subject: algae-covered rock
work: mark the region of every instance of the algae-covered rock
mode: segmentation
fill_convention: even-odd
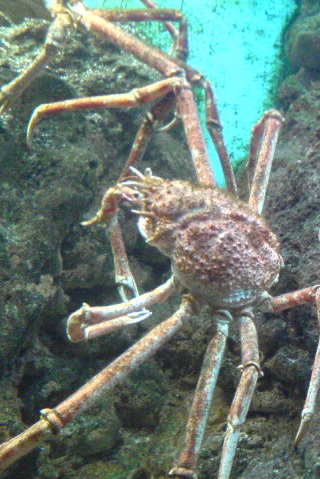
[[[291,62],[298,67],[305,67],[320,70],[320,13],[318,12],[312,15],[298,18],[291,27],[288,33],[288,38],[286,48],[286,52]]]
[[[0,0],[0,13],[7,15],[13,22],[18,23],[22,22],[26,18],[41,18],[50,19],[50,13],[42,0]]]

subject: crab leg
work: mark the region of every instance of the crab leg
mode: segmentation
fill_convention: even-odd
[[[148,10],[144,9],[134,9],[125,11],[121,10],[111,10],[93,9],[89,11],[106,20],[113,22],[131,22],[158,21],[162,22],[174,40],[173,52],[176,54],[178,59],[185,61],[188,55],[187,21],[181,11],[170,9],[162,9],[155,6],[148,8],[153,8]],[[167,20],[179,22],[179,30],[176,29],[171,22]]]
[[[127,324],[130,324],[139,320],[135,321],[129,320],[135,317],[129,315],[134,312],[136,317],[149,313],[145,308],[157,303],[161,303],[180,290],[175,284],[174,278],[172,276],[167,282],[151,291],[143,294],[125,302],[116,305],[97,307],[91,307],[87,304],[83,304],[81,308],[73,313],[68,319],[67,328],[67,332],[69,339],[73,342],[77,342],[114,331]],[[116,322],[120,318],[128,318],[126,323],[121,319],[120,325]],[[100,334],[95,334],[97,330]]]
[[[202,131],[195,101],[189,83],[178,77],[171,77],[139,89],[135,89],[128,93],[122,94],[100,96],[69,100],[48,104],[42,105],[35,109],[28,126],[27,137],[27,142],[30,147],[34,130],[38,123],[45,117],[57,114],[61,112],[88,109],[104,108],[135,107],[141,106],[141,104],[150,102],[174,90],[176,94],[178,110],[183,123],[190,151],[195,167],[198,178],[200,182],[215,184],[213,173],[210,165],[210,161]]]
[[[130,167],[142,158],[154,133],[157,129],[159,124],[165,119],[169,112],[173,109],[175,103],[173,94],[169,94],[155,104],[147,114],[142,123],[137,133],[128,158],[122,171],[118,181],[120,181],[127,177],[130,171]],[[124,244],[122,233],[116,218],[112,224],[112,228],[109,227],[109,236],[111,243],[114,258],[116,282],[120,285],[120,295],[123,300],[127,300],[131,297],[138,296],[138,290],[132,273],[129,264]]]
[[[162,97],[173,90],[175,84],[182,81],[179,77],[171,77],[138,89],[134,89],[129,93],[98,96],[68,100],[41,105],[35,109],[29,123],[27,133],[27,142],[30,147],[31,145],[34,130],[43,118],[67,111],[74,111],[88,109],[97,109],[101,108],[105,109],[127,107],[141,107],[144,103],[149,103]]]
[[[299,445],[301,441],[306,433],[308,429],[314,414],[317,396],[319,390],[320,384],[320,337],[319,339],[317,349],[314,362],[309,386],[305,403],[301,415],[301,422],[294,443],[295,450]],[[320,289],[318,288],[315,293],[315,300],[317,309],[318,327],[320,330]]]
[[[217,330],[215,335],[209,344],[205,355],[192,406],[187,426],[184,448],[178,460],[178,465],[171,470],[169,475],[175,475],[186,478],[196,478],[195,472],[209,412],[223,356],[228,335],[229,323],[231,317],[228,312],[221,311],[216,317],[216,324]]]
[[[115,272],[115,280],[120,296],[123,301],[127,301],[131,298],[139,295],[137,286],[129,265],[128,259],[123,239],[120,227],[116,215],[108,228],[108,234],[112,249]]]
[[[199,82],[202,78],[201,74],[180,60],[175,59],[151,46],[145,45],[139,40],[132,36],[127,34],[111,23],[90,11],[86,9],[81,0],[76,0],[70,9],[86,28],[102,35],[107,38],[120,47],[131,53],[138,59],[146,63],[167,77],[178,75],[186,75],[187,82],[180,88],[176,88],[175,92],[177,96],[178,109],[183,123],[192,158],[194,162],[199,181],[206,183],[215,184],[208,154],[200,123],[199,117],[193,94],[189,83]],[[218,144],[223,142],[222,136],[220,138]],[[212,103],[215,98],[212,96]]]
[[[187,72],[188,79],[200,79],[201,75],[195,70],[189,66],[152,46],[145,44],[137,38],[123,31],[117,26],[95,14],[91,11],[87,9],[81,0],[76,0],[69,8],[70,12],[74,17],[75,21],[80,21],[85,28],[98,34],[109,40],[114,44],[132,54],[134,57],[153,68],[166,77],[173,76]]]
[[[178,59],[174,61],[170,56],[154,48],[143,44],[137,39],[125,33],[109,22],[94,14],[85,8],[82,2],[79,0],[70,8],[76,15],[80,15],[80,20],[83,24],[87,28],[101,34],[122,48],[131,53],[137,58],[154,68],[167,77],[184,73],[185,71],[187,80],[191,82],[197,82],[202,79],[202,75],[195,70]],[[215,183],[200,123],[194,98],[192,92],[187,92],[186,89],[191,89],[189,85],[178,93],[178,107],[184,126],[189,146],[199,180],[205,183],[215,184]],[[213,128],[211,128],[211,134],[218,151],[219,157],[221,154],[221,161],[227,171],[227,177],[231,188],[235,190],[235,184],[231,177],[230,169],[227,165],[228,161],[228,157],[221,132],[213,132]],[[208,112],[214,112],[214,118],[219,122],[213,91],[207,87],[208,105]],[[187,50],[186,39],[182,33],[180,47],[182,51]],[[204,165],[199,165],[201,160]],[[190,113],[190,118],[186,117]]]
[[[142,159],[152,137],[169,113],[174,109],[175,103],[175,99],[173,94],[168,94],[150,109],[143,120],[137,133],[128,158],[120,176],[119,181],[123,180],[129,174],[131,166],[135,165],[138,161]]]
[[[159,8],[153,4],[153,7],[145,5],[152,9],[132,9],[124,11],[122,10],[91,9],[91,12],[100,17],[112,22],[133,22],[156,21],[161,21],[176,43],[183,45],[186,44],[186,38],[187,22],[184,16],[180,10],[166,9]],[[170,21],[180,22],[179,30],[178,31]],[[184,60],[185,56],[178,55],[177,57]],[[179,48],[173,48],[176,52],[180,50]],[[183,40],[179,40],[180,37]]]
[[[199,181],[206,184],[216,185],[214,175],[211,167],[210,160],[205,141],[194,96],[189,83],[186,81],[182,81],[175,86],[175,90],[177,101],[178,114],[183,123],[189,148],[197,176]]]
[[[222,133],[222,127],[214,93],[211,83],[207,80],[203,81],[206,98],[206,126],[216,147],[226,181],[228,191],[237,196],[237,186],[236,184],[232,166],[228,152],[225,145]]]
[[[190,320],[193,314],[192,299],[188,296],[184,296],[181,306],[172,317],[160,324],[94,377],[90,381],[71,396],[53,409],[45,409],[41,411],[42,418],[36,423],[24,432],[0,446],[0,472],[6,469],[9,465],[41,444],[43,440],[57,433],[90,407],[106,392],[110,390],[122,381],[128,375],[162,347],[180,328]]]
[[[146,63],[167,77],[186,74],[187,81],[182,83],[181,87],[174,88],[177,98],[178,110],[183,122],[189,147],[199,180],[206,183],[216,184],[215,183],[205,142],[201,128],[194,97],[189,82],[193,82],[200,81],[202,77],[197,71],[185,64],[179,60],[173,61],[172,57],[154,48],[144,44],[136,38],[121,31],[118,27],[87,10],[81,1],[77,0],[70,8],[70,9],[86,28],[102,35],[107,38],[120,47],[131,53],[138,59]]]
[[[105,108],[115,108],[120,106],[135,107],[141,106],[141,104],[155,100],[162,96],[166,97],[155,105],[140,128],[131,152],[123,171],[120,179],[128,174],[129,167],[143,155],[155,127],[168,113],[172,108],[172,98],[167,96],[172,90],[175,83],[181,81],[179,78],[173,77],[125,94],[94,97],[86,99],[76,99],[42,105],[35,110],[29,123],[27,134],[27,142],[30,147],[34,130],[37,125],[43,118],[57,113],[62,111],[79,110],[83,108],[97,108],[97,106]],[[113,254],[115,269],[116,282],[119,286],[120,297],[124,300],[128,300],[133,296],[138,296],[138,290],[133,276],[130,269],[121,232],[117,220],[117,202],[111,193],[105,197],[104,203],[103,218],[98,215],[95,219],[82,223],[85,225],[90,225],[103,220],[107,222]]]
[[[179,59],[184,61],[187,59],[189,51],[188,44],[188,35],[187,26],[188,22],[184,15],[180,12],[182,16],[181,20],[179,22],[179,32],[171,22],[163,21],[163,24],[169,33],[172,37],[174,41],[174,51]],[[161,11],[163,9],[158,9],[158,6],[151,0],[140,0],[144,5],[150,9]],[[174,21],[174,17],[171,17],[170,20]]]
[[[163,23],[167,30],[169,32],[173,39],[177,38],[178,34],[177,29],[170,23],[172,22],[165,22],[167,21],[163,22]],[[150,9],[156,9],[159,7],[151,0],[140,0],[144,5]]]
[[[315,302],[317,310],[318,326],[320,329],[320,285],[316,285],[310,287],[289,293],[267,300],[266,306],[268,311],[273,311],[275,312],[311,302]],[[301,416],[301,422],[294,443],[294,448],[297,448],[307,431],[311,422],[314,413],[316,400],[320,384],[320,337],[319,340],[312,371],[311,378],[304,407]]]
[[[248,170],[254,171],[254,174],[249,199],[249,206],[256,212],[261,213],[263,208],[267,188],[273,159],[279,131],[284,120],[280,113],[276,110],[271,110],[266,112],[258,123],[253,128],[250,149],[250,157],[248,166]],[[257,156],[259,150],[259,156]]]
[[[259,357],[257,335],[256,329],[253,321],[252,312],[250,310],[242,312],[239,318],[241,337],[242,361],[241,369],[242,373],[240,381],[235,394],[228,418],[227,430],[223,446],[222,455],[219,471],[218,479],[227,479],[229,478],[236,449],[240,433],[240,428],[245,421],[247,414],[255,388],[258,377],[262,375],[259,362]]]
[[[312,302],[315,302],[316,292],[320,289],[320,285],[316,285],[292,292],[287,293],[271,298],[267,298],[262,305],[263,311],[268,312],[277,312],[285,310],[294,307]]]
[[[87,9],[92,13],[108,21],[120,23],[131,22],[157,21],[164,22],[167,20],[170,20],[180,22],[184,16],[180,10],[170,9],[163,9],[159,8],[153,9],[142,9],[135,9],[125,10],[117,9],[113,10],[105,9]],[[178,32],[175,28],[175,32],[174,36],[178,36]]]
[[[72,24],[71,18],[67,11],[61,7],[61,11],[56,12],[56,17],[49,29],[42,51],[25,71],[11,82],[2,88],[0,94],[0,115],[17,99],[33,80],[41,74],[45,67],[53,61],[61,49],[63,48],[68,31]]]
[[[166,117],[169,112],[173,109],[174,99],[173,95],[169,94],[164,98],[154,105],[154,107],[148,112],[139,129],[129,155],[118,181],[122,180],[130,173],[130,167],[142,158],[153,135],[158,126]],[[112,249],[115,269],[115,280],[119,287],[119,292],[123,302],[131,298],[139,295],[138,289],[133,275],[130,268],[121,230],[116,215],[108,229],[109,237]]]

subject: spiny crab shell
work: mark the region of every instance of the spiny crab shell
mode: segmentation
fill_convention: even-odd
[[[137,210],[132,210],[140,216],[138,223],[139,230],[149,244],[154,246],[171,259],[172,271],[178,281],[200,300],[204,300],[215,307],[222,308],[238,308],[250,304],[258,299],[277,281],[283,262],[280,252],[280,245],[275,234],[271,232],[265,220],[259,215],[251,211],[247,205],[224,191],[210,185],[198,184],[180,180],[166,180],[152,175],[151,170],[147,170],[145,176],[134,169],[137,176],[118,184],[118,191],[124,200],[128,200]]]

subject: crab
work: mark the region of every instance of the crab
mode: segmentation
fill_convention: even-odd
[[[187,23],[181,12],[174,10],[160,10],[149,0],[142,1],[149,9],[127,11],[89,10],[81,0],[61,1],[52,4],[53,20],[43,50],[27,70],[11,83],[3,87],[0,96],[1,112],[9,107],[29,84],[58,53],[66,39],[68,30],[83,25],[88,31],[102,35],[161,73],[165,79],[123,94],[76,99],[38,106],[33,114],[28,127],[27,140],[30,147],[35,130],[43,118],[66,111],[83,109],[133,107],[151,103],[151,107],[138,132],[128,159],[118,182],[104,194],[100,211],[85,225],[106,224],[114,254],[115,274],[122,302],[111,306],[83,306],[69,317],[67,331],[70,341],[77,342],[92,339],[146,319],[151,314],[148,308],[167,299],[174,294],[182,294],[181,305],[171,317],[163,321],[71,396],[53,409],[42,409],[40,420],[20,435],[9,440],[0,447],[0,471],[39,445],[45,438],[56,434],[157,351],[181,328],[194,317],[205,311],[215,325],[215,333],[207,349],[190,413],[183,449],[175,465],[169,473],[172,477],[197,478],[197,464],[207,420],[226,344],[230,321],[239,322],[241,342],[241,376],[229,414],[219,470],[218,479],[229,479],[241,427],[245,421],[258,378],[262,376],[253,309],[276,312],[307,303],[315,303],[320,324],[320,286],[316,285],[275,297],[269,294],[270,288],[276,283],[283,264],[279,241],[261,215],[277,140],[283,119],[277,110],[269,110],[253,128],[248,166],[250,189],[248,201],[238,199],[236,183],[223,138],[219,115],[211,85],[200,73],[185,63],[187,52]],[[127,205],[138,218],[138,227],[146,242],[170,258],[172,275],[167,281],[150,292],[140,294],[130,268],[117,218],[119,209]],[[154,175],[150,168],[143,173],[134,166],[143,155],[154,132],[164,124],[167,129],[178,121],[182,122],[198,182],[164,179]],[[171,56],[146,45],[111,22],[160,20],[174,37],[174,47]],[[211,168],[192,90],[193,85],[202,87],[206,95],[207,127],[219,154],[226,180],[228,192],[218,188]],[[305,435],[313,415],[320,381],[320,345],[316,355],[300,426],[293,445],[297,447]],[[179,21],[179,31],[171,24]]]

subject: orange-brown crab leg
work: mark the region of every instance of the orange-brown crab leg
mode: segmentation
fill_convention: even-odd
[[[315,302],[316,292],[320,289],[320,285],[315,285],[310,287],[287,293],[271,298],[266,299],[263,305],[263,309],[268,312],[277,312],[285,310],[294,307],[312,302]]]
[[[53,61],[59,52],[63,48],[68,31],[72,25],[72,20],[68,12],[62,7],[55,14],[55,18],[48,31],[44,46],[41,52],[25,71],[11,82],[2,88],[0,94],[0,115],[4,112],[23,92],[34,79],[41,74],[45,67]]]
[[[298,432],[297,432],[294,443],[294,448],[296,449],[305,435],[313,418],[316,404],[316,401],[320,386],[320,337],[319,339],[317,349],[314,362],[309,386],[305,402],[304,407],[301,414],[301,420]],[[317,316],[318,328],[320,332],[320,286],[315,293],[315,301],[317,309]]]
[[[104,19],[113,22],[132,22],[161,21],[174,40],[174,44],[170,56],[175,56],[179,59],[185,61],[189,52],[188,45],[187,20],[181,11],[172,9],[159,9],[154,3],[152,7],[149,3],[141,0],[145,5],[152,9],[151,10],[141,9],[134,9],[125,11],[121,10],[91,9],[91,12]],[[175,28],[171,21],[179,22],[179,31]]]
[[[114,25],[85,8],[82,1],[78,0],[69,8],[80,16],[80,21],[86,28],[102,35],[130,53],[167,77],[186,73],[187,82],[198,82],[202,79],[202,75],[188,65],[178,59],[175,59],[151,46],[145,45],[139,40],[123,32]],[[176,91],[179,115],[183,121],[189,147],[195,166],[199,181],[206,183],[215,184],[213,175],[200,123],[194,98],[192,92],[187,92],[190,87],[186,81],[184,88]],[[235,183],[232,177],[230,161],[224,144],[219,117],[211,85],[207,81],[206,85],[208,106],[207,111],[210,115],[209,123],[211,126],[209,130],[221,158],[222,165],[227,172],[227,180],[231,190],[235,192]],[[186,37],[182,34],[180,48],[182,52],[187,50]],[[212,126],[212,117],[215,121],[215,130]],[[219,123],[219,129],[216,128]]]
[[[135,165],[138,161],[142,159],[153,135],[160,127],[168,115],[175,107],[175,98],[173,93],[167,95],[153,106],[147,113],[140,126],[129,154],[129,156],[122,171],[118,181],[122,180],[130,174],[130,167]]]
[[[189,81],[195,81],[200,79],[201,75],[194,69],[179,59],[175,59],[169,55],[152,46],[145,44],[137,38],[122,30],[118,27],[107,20],[96,14],[91,10],[87,9],[81,0],[76,0],[69,5],[69,10],[75,21],[79,21],[87,30],[94,32],[109,40],[120,48],[130,53],[136,58],[153,68],[166,77],[172,76],[186,72]]]
[[[171,22],[164,21],[163,23],[167,30],[169,32],[173,39],[177,38],[178,34],[177,30]],[[150,0],[140,0],[144,5],[150,9],[158,9],[158,7],[155,3]]]
[[[183,123],[186,136],[195,169],[199,182],[206,184],[216,185],[216,183],[210,161],[203,133],[200,122],[196,104],[194,98],[190,85],[186,80],[175,86],[178,114]]]
[[[46,117],[52,116],[62,112],[89,109],[106,109],[126,107],[137,108],[146,103],[149,103],[162,97],[173,90],[175,84],[182,81],[179,77],[171,77],[138,89],[134,89],[129,93],[98,96],[68,100],[41,105],[35,109],[29,123],[27,133],[27,142],[30,147],[35,127]]]
[[[119,223],[116,215],[108,226],[108,235],[112,249],[115,272],[115,282],[122,301],[126,301],[131,298],[139,295],[138,289],[133,275],[130,268],[128,259]]]
[[[263,208],[267,188],[273,159],[280,128],[284,120],[281,114],[276,110],[271,110],[266,112],[258,123],[253,128],[250,149],[250,157],[248,167],[248,171],[254,171],[254,176],[250,180],[250,184],[252,182],[249,200],[249,206],[256,212],[261,213]],[[252,177],[252,172],[249,176]]]
[[[174,85],[176,81],[180,82],[180,79],[174,77],[131,92],[128,94],[107,96],[90,98],[90,104],[92,108],[96,108],[97,104],[102,105],[106,108],[119,107],[119,105],[133,106],[138,107],[141,103],[148,102],[158,98],[158,95],[165,97],[157,103],[153,107],[142,124],[138,132],[127,162],[121,174],[120,179],[128,175],[130,166],[143,156],[154,130],[157,126],[167,115],[173,107],[174,101],[174,97],[171,93]],[[111,194],[106,201],[108,205],[104,205],[104,212],[107,212],[107,216],[108,230],[112,248],[115,268],[115,276],[116,282],[119,286],[119,290],[122,300],[127,300],[134,296],[138,296],[138,290],[128,262],[121,231],[118,225],[117,218],[117,202]],[[89,107],[87,99],[75,99],[46,105],[42,105],[35,110],[30,121],[26,138],[30,147],[34,129],[41,119],[61,111],[76,110]],[[95,220],[83,224],[91,224],[102,219],[100,217]]]
[[[102,35],[120,47],[131,53],[138,59],[144,62],[167,77],[186,74],[187,81],[182,81],[181,85],[174,89],[177,99],[178,112],[182,119],[189,147],[199,180],[205,183],[215,184],[215,182],[205,142],[202,131],[195,101],[189,82],[201,81],[202,75],[190,67],[179,60],[174,60],[169,56],[152,47],[145,45],[138,39],[124,32],[116,26],[87,10],[80,0],[76,0],[70,7],[76,18],[89,30],[93,31]]]
[[[122,180],[128,176],[130,172],[130,167],[132,166],[142,158],[154,133],[170,111],[174,108],[175,102],[173,94],[169,94],[153,106],[144,119],[137,133],[128,158],[123,168],[118,181]],[[138,290],[132,273],[129,264],[125,248],[121,230],[115,218],[110,227],[109,225],[109,236],[113,252],[116,282],[119,284],[119,289],[120,295],[123,301],[127,300],[134,296],[138,296]]]
[[[196,478],[195,472],[204,434],[208,416],[219,372],[224,353],[229,327],[229,322],[232,318],[230,314],[226,311],[220,311],[214,317],[217,330],[213,338],[209,344],[204,359],[192,405],[188,422],[187,427],[183,450],[179,458],[178,463],[168,474],[186,478]]]
[[[184,449],[178,461],[178,465],[170,471],[170,475],[178,476],[187,479],[196,479],[196,468],[204,432],[215,386],[226,343],[228,332],[228,322],[233,318],[227,311],[223,311],[225,318],[218,316],[217,325],[217,332],[208,347],[199,379],[188,423]],[[241,427],[245,421],[258,378],[262,373],[260,368],[259,359],[257,334],[251,309],[240,311],[238,317],[240,326],[242,357],[242,364],[240,368],[242,373],[231,408],[228,418],[227,432],[225,437],[219,471],[218,479],[225,479],[229,478],[238,441]]]
[[[300,305],[312,302],[316,304],[317,311],[318,325],[320,331],[320,284],[307,288],[292,292],[267,300],[265,304],[267,311],[276,312]],[[314,414],[317,395],[320,387],[320,337],[318,344],[312,371],[310,382],[304,407],[301,414],[301,422],[294,443],[294,448],[297,448],[306,433],[308,429]]]
[[[148,358],[154,354],[184,325],[190,320],[193,314],[193,300],[188,296],[184,296],[181,306],[173,316],[156,327],[112,363],[95,376],[84,386],[67,399],[53,409],[46,409],[41,411],[42,419],[19,435],[0,446],[0,472],[6,469],[9,465],[41,444],[47,438],[57,433],[95,403],[106,391],[110,390],[122,381],[129,374],[139,366]]]
[[[214,92],[211,84],[208,80],[204,80],[203,82],[206,98],[206,125],[217,150],[218,154],[224,174],[228,191],[237,196],[237,187],[231,161],[223,138],[219,112],[218,110]]]
[[[121,328],[126,325],[136,323],[140,318],[144,319],[149,316],[148,311],[145,309],[154,304],[163,302],[171,296],[180,290],[176,285],[173,276],[168,281],[150,292],[145,293],[126,302],[109,306],[95,307],[91,307],[87,304],[83,304],[81,308],[73,313],[68,319],[67,328],[67,333],[70,340],[74,342],[91,339],[98,336],[104,335]]]
[[[218,475],[218,479],[227,479],[229,478],[236,449],[240,433],[240,429],[245,421],[258,378],[262,375],[259,362],[259,355],[257,334],[251,310],[241,312],[239,317],[241,338],[242,364],[240,367],[242,373],[232,404],[228,418],[227,430],[223,445],[222,454]]]
[[[213,173],[210,164],[209,158],[198,115],[196,106],[191,88],[188,82],[178,77],[171,77],[150,85],[136,89],[124,94],[107,95],[69,100],[39,106],[34,112],[29,123],[27,134],[27,142],[30,147],[34,130],[37,125],[43,118],[66,111],[70,111],[86,109],[108,108],[131,107],[137,107],[166,95],[168,93],[173,90],[176,95],[178,111],[183,123],[190,151],[198,178],[200,182],[215,184]]]

